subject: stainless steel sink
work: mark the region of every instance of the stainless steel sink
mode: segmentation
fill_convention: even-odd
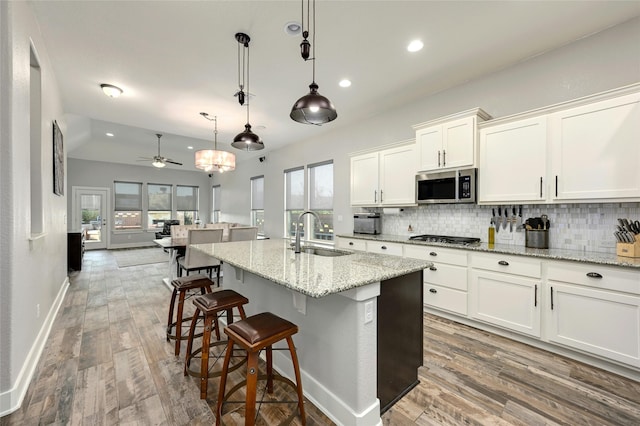
[[[301,248],[301,252],[314,255],[328,257],[334,257],[348,255],[352,254],[352,252],[333,249],[317,247],[307,246]]]

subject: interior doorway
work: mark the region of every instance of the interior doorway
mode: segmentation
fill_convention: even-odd
[[[79,187],[72,187],[73,197],[73,204],[72,221],[74,229],[83,232],[85,239],[85,250],[104,249],[108,249],[109,229],[109,222],[106,217],[109,211],[109,188]]]

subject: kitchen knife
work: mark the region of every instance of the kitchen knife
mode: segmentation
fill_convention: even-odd
[[[493,224],[495,229],[496,218],[495,209],[496,208],[492,208],[492,215],[491,224]]]
[[[518,212],[517,222],[516,231],[521,231],[522,229],[522,205],[519,205]]]
[[[498,215],[496,218],[495,224],[496,232],[497,233],[499,232],[500,226],[502,219],[502,212],[501,207],[498,207]]]
[[[620,235],[620,231],[616,231],[615,233],[614,231],[614,235],[618,242],[623,242],[623,241]]]
[[[507,230],[506,229],[508,221],[509,223],[508,213],[508,209],[506,206],[504,211],[505,215],[503,222],[503,229]]]
[[[513,226],[516,220],[516,211],[515,206],[512,206],[512,215],[510,223],[510,232],[513,232]]]
[[[638,234],[640,234],[640,221],[636,220],[633,223],[635,229],[635,233]]]

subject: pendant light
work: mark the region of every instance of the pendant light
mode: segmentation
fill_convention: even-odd
[[[228,171],[233,171],[235,168],[235,155],[229,152],[217,150],[217,116],[210,118],[207,112],[201,112],[200,114],[206,119],[214,122],[214,150],[200,150],[195,153],[195,167],[203,170],[206,172],[217,172],[222,173]]]
[[[241,95],[242,92],[242,100],[245,100],[247,111],[247,121],[244,131],[235,136],[231,145],[235,148],[247,151],[255,151],[263,149],[264,145],[259,136],[251,131],[251,127],[249,119],[249,109],[250,105],[249,88],[249,47],[250,37],[243,33],[236,33],[235,38],[239,44],[238,47],[238,66],[240,70],[240,58],[242,49],[242,77],[241,81],[244,82],[246,77],[246,95],[243,90],[245,85],[241,85],[238,95],[240,101]],[[245,56],[246,58],[246,69],[245,66]]]
[[[304,0],[302,0],[302,8],[303,40],[301,44],[301,56],[305,61],[310,60],[313,62],[312,72],[312,82],[309,86],[310,92],[296,101],[291,110],[290,117],[295,121],[306,124],[320,125],[335,120],[337,117],[336,109],[329,99],[323,96],[318,93],[318,86],[315,81],[315,37],[316,33],[315,12],[315,0],[311,0],[313,7],[313,31],[312,35],[313,43],[311,47],[308,40],[310,23],[309,16],[309,0],[307,0],[307,30],[304,29]],[[311,48],[313,51],[313,57],[309,58]]]

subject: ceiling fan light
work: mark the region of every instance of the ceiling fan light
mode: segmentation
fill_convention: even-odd
[[[311,92],[297,100],[293,106],[289,117],[298,123],[320,125],[337,119],[337,112],[331,101],[317,92],[319,86],[314,82],[309,87]]]
[[[264,145],[262,141],[258,135],[251,131],[251,125],[247,123],[245,126],[245,131],[240,133],[234,137],[234,140],[231,145],[235,148],[240,149],[246,151],[255,151],[259,150],[264,149]]]
[[[158,168],[162,168],[166,166],[165,162],[155,159],[152,163],[153,166]]]

